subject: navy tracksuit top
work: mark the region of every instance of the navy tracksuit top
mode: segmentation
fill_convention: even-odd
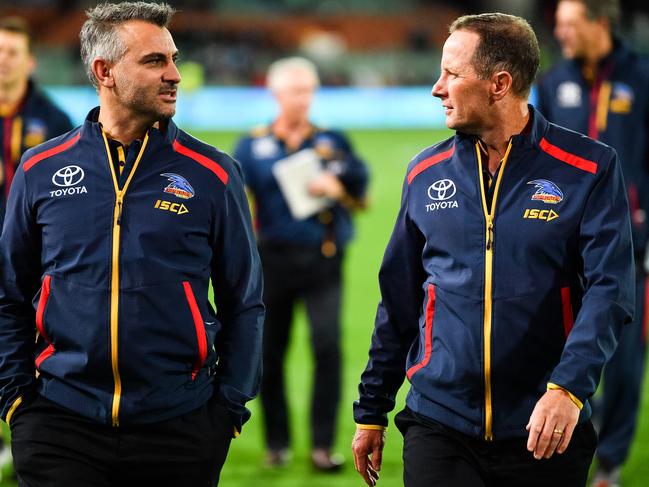
[[[283,141],[273,134],[271,126],[257,129],[239,140],[234,153],[235,159],[241,163],[246,183],[254,195],[255,204],[257,233],[260,241],[278,244],[290,244],[319,249],[329,229],[321,219],[321,215],[315,215],[300,221],[293,218],[272,171],[274,164],[292,154]],[[334,174],[343,184],[347,193],[354,198],[361,199],[365,197],[369,177],[367,167],[355,153],[350,142],[342,132],[314,127],[311,135],[305,139],[297,150],[314,149],[321,158],[323,167]],[[335,243],[338,248],[344,248],[353,237],[353,224],[350,211],[340,204],[333,204],[330,209]]]
[[[600,62],[593,79],[588,82],[582,71],[582,63],[577,60],[566,60],[542,75],[537,84],[537,108],[552,122],[591,137],[613,147],[617,151],[625,180],[631,212],[635,252],[639,261],[643,261],[649,237],[649,179],[649,59],[632,51],[621,41],[615,39],[613,51]]]
[[[594,393],[604,364],[613,352],[621,326],[633,316],[634,268],[628,207],[621,171],[614,149],[550,123],[531,107],[530,132],[512,137],[508,153],[489,189],[481,182],[481,152],[476,138],[461,133],[418,154],[409,166],[403,192],[401,207],[379,274],[381,294],[367,367],[363,374],[354,410],[356,423],[385,425],[404,377],[411,382],[406,404],[415,412],[471,436],[489,440],[528,435],[525,428],[534,407],[549,383],[566,389],[582,404],[582,422],[591,414],[586,400]]]
[[[23,153],[28,149],[69,131],[73,128],[72,124],[68,116],[62,111],[30,80],[28,84],[27,92],[24,98],[12,113],[0,114],[0,228],[3,220],[8,193],[17,166]]]
[[[0,416],[4,419],[17,398],[37,392],[55,402],[95,421],[114,425],[153,422],[175,417],[197,408],[216,392],[229,409],[237,429],[250,415],[244,403],[254,397],[258,389],[263,315],[261,271],[239,166],[225,154],[189,136],[169,121],[163,132],[152,127],[143,140],[131,143],[122,175],[116,174],[95,108],[81,127],[26,152],[19,166],[9,198],[7,218],[0,242]],[[214,289],[215,311],[207,298],[210,278]]]

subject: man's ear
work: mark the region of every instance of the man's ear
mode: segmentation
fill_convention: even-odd
[[[114,87],[115,83],[113,76],[112,68],[112,64],[108,63],[105,59],[98,57],[93,60],[92,65],[92,71],[99,85],[108,88]]]
[[[512,90],[513,79],[510,73],[506,71],[500,71],[493,74],[491,78],[491,99],[494,101],[499,101]]]

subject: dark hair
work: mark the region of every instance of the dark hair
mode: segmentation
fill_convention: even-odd
[[[95,58],[100,57],[112,62],[118,61],[124,54],[126,50],[117,29],[123,23],[134,20],[139,20],[163,27],[167,27],[177,10],[165,3],[151,3],[139,1],[137,2],[103,3],[87,10],[86,14],[88,18],[83,25],[80,32],[81,50],[81,57],[88,76],[93,85],[97,88],[98,84],[92,71],[92,63]]]
[[[5,31],[18,34],[21,34],[25,36],[27,40],[27,46],[30,53],[32,52],[32,37],[31,32],[29,26],[25,20],[19,17],[7,17],[3,18],[0,18],[0,31]]]
[[[523,18],[500,13],[486,13],[484,14],[463,16],[454,21],[449,28],[450,33],[460,30],[465,30],[478,33],[480,40],[473,56],[473,65],[481,79],[487,79],[496,72],[501,70],[508,71],[512,77],[512,90],[515,95],[527,97],[539,69],[540,53],[537,38],[529,23]]]
[[[621,8],[619,0],[570,0],[573,1],[577,1],[585,5],[586,13],[589,19],[594,20],[602,18],[607,18],[612,28],[617,27],[619,23],[621,15]]]

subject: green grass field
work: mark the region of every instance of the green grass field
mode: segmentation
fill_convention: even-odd
[[[309,462],[309,444],[308,415],[311,390],[312,361],[308,327],[301,311],[296,322],[286,368],[291,408],[294,459],[290,465],[277,471],[263,467],[264,447],[261,429],[261,416],[258,400],[251,404],[253,415],[240,438],[233,441],[229,456],[221,476],[221,485],[225,487],[348,487],[365,485],[354,470],[351,458],[350,445],[355,428],[352,416],[352,403],[357,396],[357,383],[366,362],[374,315],[378,298],[377,276],[382,254],[390,234],[399,203],[401,186],[408,161],[423,148],[448,136],[446,131],[419,130],[415,131],[355,131],[350,133],[357,152],[370,164],[372,176],[369,209],[357,217],[357,237],[347,253],[343,323],[344,368],[343,389],[336,446],[336,450],[344,454],[348,461],[343,472],[334,476],[314,473]],[[649,400],[649,387],[645,387],[644,407],[635,443],[622,478],[626,487],[644,487],[649,484]],[[388,431],[380,486],[391,487],[402,485],[401,449],[402,437],[392,424]],[[196,133],[195,135],[230,153],[238,133]],[[406,387],[402,387],[397,408],[402,405]],[[9,487],[12,483],[0,483],[0,487]]]

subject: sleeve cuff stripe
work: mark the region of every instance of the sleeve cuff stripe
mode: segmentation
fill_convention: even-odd
[[[383,431],[387,430],[387,427],[382,425],[363,424],[359,424],[357,423],[356,425],[358,429],[365,430],[376,430]]]
[[[581,410],[583,407],[583,403],[576,396],[566,389],[556,384],[552,383],[548,383],[547,386],[547,390],[562,390],[566,392],[569,396],[573,403]]]
[[[20,396],[13,402],[6,416],[6,422],[8,426],[15,411],[22,402],[24,397]]]

